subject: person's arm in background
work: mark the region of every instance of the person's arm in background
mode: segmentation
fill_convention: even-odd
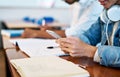
[[[29,29],[25,29],[25,30],[21,36],[21,37],[26,38],[46,38],[53,39],[55,38],[50,35],[44,30],[37,30]],[[63,30],[53,30],[62,37],[67,37],[65,35],[65,31]]]
[[[69,11],[70,9],[70,13],[72,17],[72,18],[70,22],[70,27],[74,26],[78,23],[79,19],[79,14],[81,9],[80,5],[78,1],[77,1],[72,4],[70,6]]]
[[[49,29],[47,30],[53,30],[62,37],[66,37],[65,32],[64,30],[58,30],[52,29],[54,28],[46,25],[41,27],[40,26],[40,30],[27,29],[23,30],[25,31],[23,32],[21,37],[26,38],[54,38],[52,36],[45,32],[45,30]],[[75,2],[80,0],[64,0],[65,2],[69,4],[73,4]]]

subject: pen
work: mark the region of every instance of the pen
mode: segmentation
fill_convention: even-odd
[[[47,49],[59,48],[58,47],[60,46],[48,46]]]
[[[17,41],[15,45],[16,45],[16,50],[19,51],[20,49],[18,43]]]

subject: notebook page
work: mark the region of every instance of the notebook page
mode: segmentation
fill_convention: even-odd
[[[58,46],[58,45],[55,41],[55,39],[37,39],[29,38],[27,39],[11,39],[10,41],[15,44],[16,40],[18,42],[19,46],[20,49],[24,52],[31,57],[39,56],[44,55],[44,56],[47,55],[45,56],[52,55],[56,55],[57,56],[64,55],[66,54],[62,51],[61,50]],[[50,46],[57,47],[55,48],[50,49],[46,48],[48,47]]]
[[[81,68],[69,61],[63,59],[56,56],[41,56],[39,57],[27,58],[21,59],[17,59],[9,61],[12,63],[12,64],[17,70],[21,76],[22,77],[76,77],[74,76],[83,77],[88,77],[89,75],[89,74],[85,69]]]

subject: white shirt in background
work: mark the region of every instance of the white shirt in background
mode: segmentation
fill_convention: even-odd
[[[73,17],[70,27],[66,29],[65,34],[66,32],[66,36],[74,36],[79,37],[79,35],[88,29],[89,29],[90,26],[96,21],[103,9],[103,6],[99,4],[101,3],[98,2],[98,0],[80,0],[78,3],[76,2],[71,6],[74,7],[73,10],[72,15],[73,13]]]

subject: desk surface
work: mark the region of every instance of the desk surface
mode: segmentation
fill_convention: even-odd
[[[87,67],[86,70],[90,73],[90,77],[120,77],[120,69],[118,69],[107,67],[102,66],[92,61],[92,59],[84,57],[79,58],[75,58],[69,56],[65,57],[61,57],[72,62],[76,64],[78,64],[83,65]],[[23,58],[28,57],[28,56],[24,54],[24,53],[20,51],[16,51],[16,49],[14,48],[10,49],[6,49],[5,53],[6,51],[6,57],[7,55],[8,62],[10,69],[10,70],[12,77],[20,77],[18,73],[17,72],[9,62],[11,59]],[[7,45],[11,43],[7,42],[3,42],[6,43],[7,43]]]
[[[26,28],[39,28],[39,25],[34,23],[22,21],[23,20],[8,20],[4,21],[4,22],[7,28],[12,29],[20,29],[23,28],[21,29]],[[52,22],[54,23],[50,23],[46,24],[49,26],[56,27],[67,27],[68,25],[68,24],[56,22]]]
[[[4,22],[7,28],[11,29],[15,29],[26,28],[38,28],[39,25],[28,22],[25,22],[21,20],[22,21],[18,20],[8,20],[4,21]]]
[[[7,77],[6,73],[7,74],[6,68],[5,55],[4,50],[0,49],[0,77]]]

